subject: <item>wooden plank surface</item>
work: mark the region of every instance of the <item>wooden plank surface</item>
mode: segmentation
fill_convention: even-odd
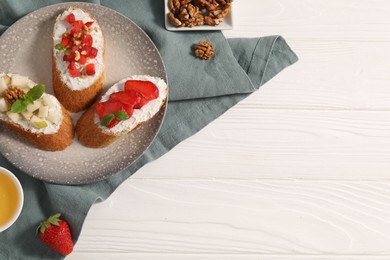
[[[85,223],[82,239],[76,248],[86,256],[90,253],[103,253],[112,256],[126,254],[134,257],[138,254],[147,253],[151,256],[163,256],[197,254],[205,256],[222,255],[243,255],[256,256],[288,255],[317,256],[328,255],[349,257],[360,254],[368,256],[389,256],[390,250],[390,183],[371,181],[316,181],[218,180],[138,180],[134,179],[123,184],[112,197],[105,202],[94,206],[94,211],[99,213],[99,217],[91,218]]]
[[[257,109],[245,107],[244,103],[230,111],[216,122],[168,153],[162,158],[154,163],[146,166],[146,170],[135,174],[132,178],[179,178],[196,178],[273,179],[349,179],[388,180],[390,176],[390,111],[343,111],[321,110],[293,110]]]
[[[235,30],[223,32],[228,37],[255,37],[271,35],[283,35],[301,60],[280,74],[254,94],[230,110],[220,118],[155,162],[148,164],[127,181],[106,201],[92,207],[74,252],[67,259],[262,259],[266,260],[331,259],[390,259],[390,72],[390,2],[385,0],[300,0],[236,0],[234,4]]]

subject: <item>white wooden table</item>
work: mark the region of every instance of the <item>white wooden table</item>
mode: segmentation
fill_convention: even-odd
[[[390,0],[236,0],[234,8],[235,30],[224,32],[227,37],[254,37],[278,34],[284,36],[301,59],[298,63],[288,68],[254,94],[229,111],[197,134],[179,145],[163,157],[143,168],[127,181],[106,201],[93,206],[89,214],[74,252],[68,259],[280,259],[284,260],[313,259],[390,259]]]

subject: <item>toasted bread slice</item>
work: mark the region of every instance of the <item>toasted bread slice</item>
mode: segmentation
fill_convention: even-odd
[[[135,76],[129,77],[122,80],[110,87],[107,92],[103,95],[99,101],[98,101],[86,111],[85,111],[76,124],[76,132],[80,143],[85,146],[95,148],[105,147],[109,145],[153,117],[159,111],[166,101],[168,94],[168,88],[166,82],[160,78],[143,75],[137,75]],[[125,85],[128,80],[134,80],[154,83],[158,90],[158,97],[145,104],[139,108],[132,107],[131,109],[133,112],[128,119],[119,120],[116,125],[110,128],[102,125],[102,121],[97,112],[96,107],[110,99],[111,94],[123,91],[125,90]]]
[[[104,54],[105,50],[105,42],[103,33],[97,21],[89,14],[80,8],[74,7],[70,7],[57,17],[54,27],[53,34],[52,69],[54,94],[67,110],[74,112],[78,112],[91,106],[102,89],[105,76]]]
[[[0,73],[0,122],[3,123],[16,133],[41,149],[45,150],[54,151],[63,150],[69,146],[73,141],[74,137],[74,130],[72,120],[68,112],[54,96],[46,93],[41,93],[39,97],[34,94],[28,94],[35,92],[33,90],[38,84],[24,76],[8,73]],[[15,111],[14,103],[18,100],[19,104],[23,103],[27,106],[22,109]],[[26,96],[30,97],[28,102],[24,101]]]

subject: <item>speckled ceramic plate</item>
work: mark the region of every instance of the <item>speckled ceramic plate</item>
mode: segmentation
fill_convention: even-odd
[[[106,43],[106,73],[105,89],[121,79],[131,75],[145,74],[162,78],[167,81],[166,74],[162,60],[156,47],[147,35],[133,22],[126,17],[110,9],[95,4],[79,3],[66,3],[45,7],[27,15],[10,27],[0,38],[0,71],[15,73],[28,76],[35,82],[46,84],[47,92],[52,94],[51,55],[51,37],[55,18],[70,5],[77,5],[93,15],[99,23],[105,35]],[[39,150],[14,134],[5,127],[0,125],[0,152],[14,165],[28,174],[36,178],[53,183],[78,185],[94,182],[104,179],[131,165],[150,145],[157,133],[162,123],[166,108],[166,103],[156,116],[107,148],[97,149],[87,148],[79,144],[75,138],[74,143],[64,151],[50,152]],[[72,115],[75,123],[81,113]]]

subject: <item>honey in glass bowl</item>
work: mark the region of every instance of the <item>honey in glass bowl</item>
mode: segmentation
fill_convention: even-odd
[[[11,172],[4,168],[0,167],[0,232],[3,231],[12,225],[16,220],[19,215],[22,208],[23,202],[23,191],[21,186],[18,180]]]

